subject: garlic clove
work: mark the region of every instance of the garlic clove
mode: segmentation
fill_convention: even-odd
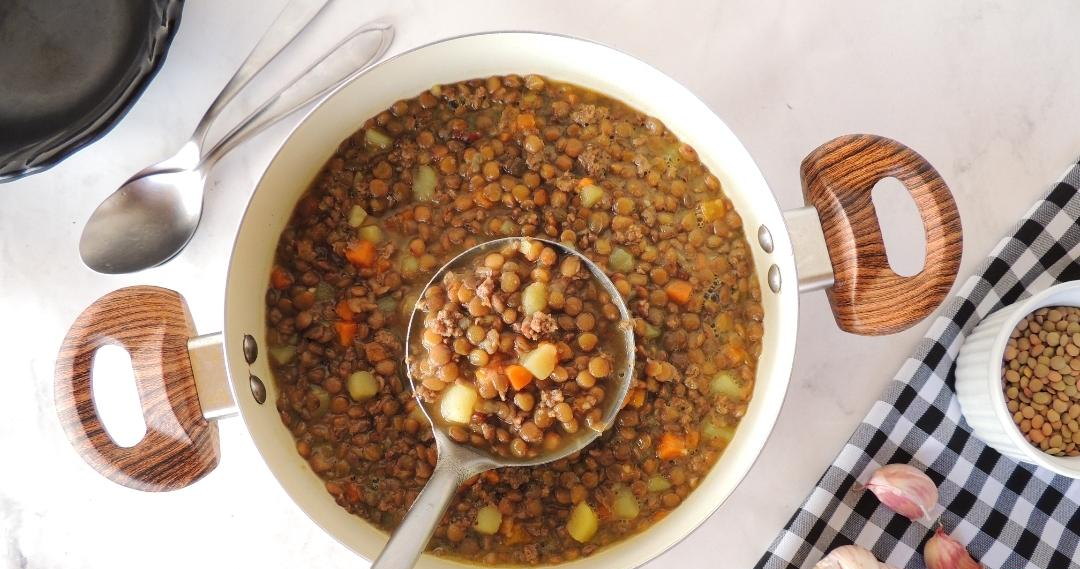
[[[881,569],[885,566],[878,561],[869,550],[857,545],[846,545],[834,549],[814,566],[814,569]]]
[[[962,544],[944,532],[943,528],[938,527],[934,535],[927,542],[923,549],[924,561],[929,569],[983,569],[983,566],[973,559]]]
[[[865,486],[887,507],[913,521],[924,519],[928,524],[932,523],[931,514],[938,502],[938,489],[931,479],[920,470],[905,464],[890,464],[876,470]]]

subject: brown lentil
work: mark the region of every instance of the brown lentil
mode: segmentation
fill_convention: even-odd
[[[761,295],[740,217],[723,194],[720,181],[657,120],[602,95],[537,76],[506,75],[437,86],[366,121],[362,128],[343,142],[301,198],[278,243],[273,278],[266,295],[268,339],[280,417],[295,438],[297,451],[321,478],[338,505],[387,531],[396,527],[432,472],[437,459],[432,430],[411,391],[402,360],[405,322],[418,293],[437,267],[472,243],[505,236],[544,235],[577,248],[607,270],[632,310],[639,356],[631,393],[611,430],[580,453],[548,465],[491,471],[463,485],[428,546],[434,553],[492,565],[555,564],[586,556],[644,529],[686,499],[722,453],[748,404],[761,347]],[[1061,428],[1080,433],[1080,406],[1071,370],[1080,370],[1080,325],[1063,316],[1057,346],[1025,351],[1034,364],[1045,356],[1044,390],[1057,389]],[[592,312],[582,300],[562,291],[567,350],[587,353],[561,362],[551,376],[564,389],[587,393],[603,385],[588,369],[595,352],[584,349],[587,331],[577,329],[577,316],[590,312],[595,328],[610,322],[611,307]],[[635,520],[602,519],[597,533],[585,545],[570,538],[565,528],[574,501],[610,513],[618,488],[631,488],[641,510]],[[590,424],[591,411],[564,424],[536,399],[519,432],[549,449],[560,445],[558,434]],[[482,336],[468,348],[455,341],[449,346],[459,374],[494,359],[485,348],[514,351],[513,335]],[[468,303],[470,317],[496,313],[507,323],[518,321],[524,282],[497,282],[509,305],[494,308]],[[484,536],[473,529],[479,509],[498,507],[506,530]],[[530,401],[495,396],[487,401],[495,415],[529,407]],[[691,283],[694,291],[686,304],[670,301],[665,289],[673,280]],[[565,260],[550,267],[549,281],[580,274],[583,268]],[[660,444],[674,436],[686,442],[685,452],[660,460]],[[447,430],[455,441],[482,443],[487,439],[462,425]],[[1070,442],[1064,430],[1045,435],[1028,425],[1032,437]],[[1017,409],[1033,403],[1016,375]],[[352,373],[375,372],[375,384],[349,381]],[[355,207],[367,215],[360,229],[347,224]],[[514,445],[509,430],[495,428],[495,440]],[[432,296],[424,301],[437,310],[453,299]],[[424,388],[447,387],[439,376],[423,380]],[[657,492],[647,490],[654,476],[671,487]],[[1067,368],[1050,369],[1052,356],[1067,357]],[[505,379],[498,378],[482,390],[497,394]],[[329,393],[331,377],[341,385],[339,395]]]
[[[1056,456],[1080,456],[1080,435],[1065,419],[1074,407],[1080,416],[1080,396],[1075,387],[1080,367],[1080,307],[1044,307],[1025,317],[1012,332],[1005,348],[1002,377],[1007,406],[1013,414],[1020,431],[1032,445],[1049,454]]]

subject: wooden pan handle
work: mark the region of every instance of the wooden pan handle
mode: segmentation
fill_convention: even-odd
[[[956,278],[961,258],[962,232],[957,206],[947,186],[937,171],[920,155],[897,141],[873,135],[848,135],[836,138],[819,147],[805,158],[801,167],[804,196],[818,211],[834,271],[835,283],[827,292],[838,326],[845,331],[866,335],[891,334],[905,329],[924,319],[942,302]],[[889,266],[871,194],[876,183],[887,176],[900,180],[913,198],[921,216],[926,237],[926,257],[924,270],[909,277],[898,276]]]
[[[218,428],[203,417],[188,356],[187,341],[196,334],[185,303],[179,293],[158,287],[138,286],[113,291],[94,302],[75,320],[62,345],[55,369],[55,402],[61,422],[74,448],[84,460],[105,477],[119,484],[144,491],[168,491],[188,486],[215,468],[219,459]],[[119,447],[105,431],[92,396],[92,362],[97,349],[110,343],[126,348],[130,356],[147,429],[145,437],[132,447]]]

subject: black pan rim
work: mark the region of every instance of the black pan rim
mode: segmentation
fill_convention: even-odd
[[[134,80],[112,101],[103,113],[79,128],[42,142],[24,152],[17,153],[10,162],[0,162],[0,184],[14,181],[49,169],[83,148],[100,139],[115,127],[129,111],[164,64],[170,46],[179,26],[184,0],[166,0],[161,9],[161,24],[150,32],[150,49],[145,55],[149,60],[142,65]]]

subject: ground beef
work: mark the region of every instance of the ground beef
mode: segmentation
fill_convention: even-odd
[[[555,320],[551,315],[544,312],[537,312],[533,314],[525,317],[522,321],[520,329],[521,334],[527,339],[535,341],[553,334],[558,331],[558,326]]]
[[[374,341],[384,346],[392,352],[400,352],[403,346],[399,339],[391,332],[384,328],[378,330],[375,334]]]
[[[460,328],[458,326],[458,322],[461,316],[460,312],[444,308],[437,312],[434,323],[429,328],[443,337],[448,337],[460,332]]]
[[[596,177],[603,176],[607,171],[611,165],[612,159],[609,153],[605,150],[593,144],[588,144],[577,159],[579,163],[589,175]]]
[[[491,299],[493,293],[495,289],[495,280],[489,275],[477,286],[476,295],[484,305],[490,307],[492,306]]]
[[[583,126],[587,126],[597,122],[607,117],[609,110],[605,107],[601,107],[591,104],[583,104],[577,106],[570,114],[571,119],[575,122]]]

